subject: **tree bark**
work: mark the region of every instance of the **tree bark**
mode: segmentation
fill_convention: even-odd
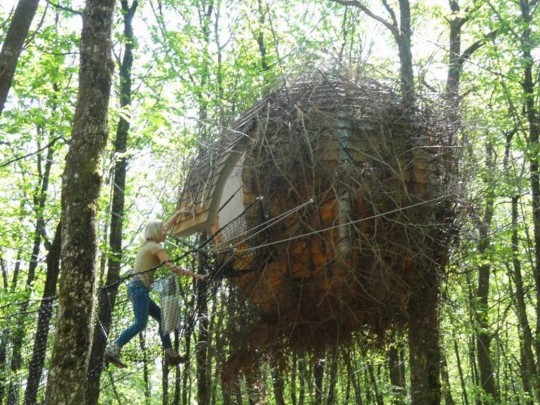
[[[47,386],[46,404],[86,404],[86,374],[91,346],[94,309],[97,243],[96,216],[101,185],[101,162],[108,135],[107,118],[113,66],[110,55],[114,0],[87,0],[83,18],[80,55],[79,88],[70,147],[67,154],[62,187],[62,209],[61,218],[62,248],[58,319]]]
[[[324,361],[320,360],[315,361],[313,368],[313,376],[315,393],[314,394],[314,400],[313,405],[321,405],[323,397],[323,388],[324,366]]]
[[[349,380],[351,382],[355,396],[354,397],[354,403],[358,405],[363,405],[362,395],[362,391],[360,387],[358,375],[359,374],[353,367],[351,363],[352,361],[351,356],[347,354],[346,361],[346,368]]]
[[[512,218],[512,267],[510,272],[516,289],[514,298],[516,310],[522,337],[522,353],[523,351],[521,366],[524,391],[528,393],[531,398],[535,398],[538,404],[540,402],[540,387],[533,349],[534,344],[534,340],[527,313],[527,309],[526,296],[522,273],[521,264],[518,253],[519,248],[518,225],[519,218],[518,213],[518,206],[519,196],[513,196],[511,204]]]
[[[274,398],[276,405],[284,405],[286,404],[284,396],[284,382],[280,372],[277,368],[272,368],[271,373],[272,382],[274,393]]]
[[[405,373],[403,358],[403,349],[401,343],[395,340],[391,347],[388,349],[387,356],[390,381],[392,385],[393,398],[393,404],[397,405],[405,403],[406,392]],[[399,339],[396,336],[395,339]]]
[[[411,391],[411,402],[416,405],[440,404],[441,397],[440,376],[440,360],[438,307],[439,297],[439,283],[438,274],[433,277],[426,277],[422,286],[411,294],[409,305],[409,326],[408,330]]]
[[[401,91],[403,103],[408,110],[409,114],[413,114],[416,107],[416,94],[414,80],[413,62],[412,58],[411,43],[412,32],[411,29],[411,22],[410,5],[409,0],[399,0],[400,16],[400,22],[398,30],[393,31],[398,48],[400,63],[400,75]]]
[[[108,335],[112,322],[112,314],[115,304],[121,267],[122,253],[122,240],[125,198],[124,191],[126,182],[127,160],[125,156],[130,126],[130,122],[121,116],[118,123],[114,148],[115,155],[119,156],[114,167],[113,184],[113,191],[111,207],[111,222],[109,240],[111,255],[108,262],[108,270],[104,288],[100,289],[98,295],[98,304],[97,321],[94,327],[92,350],[88,370],[88,391],[87,398],[88,404],[97,404],[99,397],[99,385],[102,369],[102,361],[107,342]],[[129,7],[126,0],[121,0],[123,14],[125,46],[123,59],[120,68],[120,107],[124,108],[131,105],[132,93],[132,80],[131,76],[133,61],[133,51],[134,37],[132,21],[139,3],[135,0]]]
[[[488,191],[485,201],[484,213],[478,225],[480,236],[479,234],[478,252],[482,264],[478,266],[478,285],[475,300],[477,304],[475,308],[476,323],[477,327],[476,344],[479,375],[480,380],[479,382],[480,388],[494,400],[497,402],[498,394],[495,384],[493,367],[491,357],[491,333],[488,318],[488,305],[490,285],[491,269],[489,258],[489,248],[491,243],[490,236],[491,225],[494,212],[494,197],[493,192]],[[493,154],[493,147],[489,142],[486,146],[486,189],[493,190],[493,183],[488,173],[492,173],[495,168]]]
[[[528,127],[528,141],[530,181],[532,194],[531,199],[533,219],[534,245],[534,252],[533,273],[535,281],[536,303],[536,337],[540,336],[540,167],[539,162],[540,156],[539,152],[540,138],[540,123],[538,119],[538,109],[536,103],[537,94],[536,81],[533,65],[535,59],[532,54],[533,35],[532,28],[534,12],[538,10],[538,6],[536,1],[523,0],[519,2],[521,9],[521,16],[523,24],[523,30],[520,38],[521,42],[522,62],[524,67],[522,83],[525,99],[525,104],[524,109]],[[540,366],[540,338],[535,338],[536,362]]]
[[[210,404],[211,392],[209,381],[210,371],[208,367],[208,337],[208,327],[207,292],[208,286],[202,283],[198,283],[197,288],[197,315],[199,319],[198,337],[197,335],[198,342],[196,346],[197,380],[197,388],[198,404]]]
[[[36,269],[38,265],[41,246],[42,238],[45,233],[45,222],[43,213],[46,202],[51,169],[53,160],[54,150],[52,143],[47,150],[45,160],[45,168],[41,167],[42,161],[38,153],[37,173],[42,173],[40,181],[34,193],[34,212],[36,212],[36,224],[34,232],[32,250],[29,263],[26,284],[26,291],[28,298],[31,295],[35,278]],[[22,367],[22,354],[23,342],[26,336],[26,332],[21,321],[21,328],[13,333],[14,339],[11,360],[11,372],[13,376],[16,376]],[[20,391],[19,382],[15,380],[11,380],[9,385],[8,404],[16,404],[20,402],[19,399]],[[26,313],[29,305],[29,301],[24,301],[20,307],[20,314]]]
[[[328,394],[326,400],[326,405],[332,405],[337,403],[336,392],[336,388],[338,380],[338,365],[339,361],[338,354],[337,350],[332,350],[331,354],[330,363],[331,361],[329,373],[328,388]]]
[[[43,295],[38,312],[38,319],[32,355],[32,357],[28,366],[29,371],[27,384],[24,401],[25,405],[31,405],[37,403],[37,395],[42,375],[45,359],[50,325],[50,321],[52,317],[58,278],[60,268],[61,232],[61,224],[59,223],[56,230],[53,242],[49,249],[46,260],[47,264],[47,273]]]
[[[441,377],[443,389],[442,390],[445,405],[456,405],[452,395],[450,377],[448,371],[448,366],[445,354],[443,355],[441,363]]]
[[[38,6],[39,0],[19,0],[0,53],[0,116],[3,111],[15,72],[18,60],[23,48],[24,43],[28,35],[29,29],[36,12]]]

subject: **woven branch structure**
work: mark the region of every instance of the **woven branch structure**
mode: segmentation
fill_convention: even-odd
[[[442,277],[455,227],[455,160],[443,119],[427,112],[405,110],[396,94],[389,88],[369,79],[352,80],[338,73],[314,72],[276,90],[245,114],[195,161],[180,195],[179,206],[191,207],[192,211],[175,225],[176,235],[184,235],[203,230],[214,236],[212,247],[220,265],[216,271],[235,276],[230,279],[240,296],[245,297],[251,309],[237,317],[243,327],[236,325],[237,333],[242,333],[243,348],[236,350],[237,361],[259,351],[288,348],[314,350],[346,342],[358,331],[368,332],[383,341],[389,330],[407,326],[409,297],[429,280]]]

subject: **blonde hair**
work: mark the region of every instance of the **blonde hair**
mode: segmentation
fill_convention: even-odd
[[[164,227],[163,221],[159,220],[152,220],[147,223],[143,236],[143,237],[145,241],[152,240],[157,241],[160,237],[162,235],[163,229],[163,225]]]

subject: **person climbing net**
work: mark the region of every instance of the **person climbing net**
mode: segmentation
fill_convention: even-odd
[[[169,231],[174,224],[178,216],[186,213],[188,209],[182,208],[174,213],[172,217],[166,222],[159,220],[152,220],[147,223],[143,236],[143,241],[136,256],[132,278],[128,284],[128,296],[133,306],[134,322],[121,333],[106,349],[104,355],[105,364],[111,363],[120,368],[128,367],[121,359],[121,350],[131,339],[146,328],[149,315],[158,322],[160,337],[165,354],[165,362],[167,367],[173,367],[185,361],[185,357],[180,355],[173,347],[168,333],[164,333],[162,326],[162,315],[160,307],[150,298],[150,292],[156,270],[163,265],[173,274],[191,277],[200,282],[206,282],[208,276],[188,271],[171,262],[162,244],[165,240]]]

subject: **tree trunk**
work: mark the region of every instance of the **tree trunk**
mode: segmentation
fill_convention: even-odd
[[[38,165],[37,172],[43,174],[37,187],[34,194],[34,210],[37,216],[33,240],[33,246],[29,264],[26,285],[26,289],[29,299],[32,292],[36,270],[39,260],[39,255],[41,248],[42,237],[45,233],[45,222],[43,214],[46,201],[54,151],[52,143],[47,150],[45,160],[45,168],[41,167],[42,160],[38,154]],[[21,322],[21,328],[13,333],[14,337],[11,364],[11,372],[13,376],[17,375],[22,366],[22,350],[23,342],[26,336],[26,332],[24,328],[24,323]],[[19,403],[19,382],[11,380],[9,387],[8,404],[15,404]],[[21,304],[20,313],[22,314],[26,313],[30,302],[26,301]]]
[[[15,267],[13,271],[12,283],[11,284],[10,290],[12,293],[17,291],[16,290],[17,284],[18,283],[21,264],[21,250],[20,247],[17,251]],[[24,203],[21,203],[21,208],[23,208]]]
[[[488,305],[490,285],[491,267],[489,259],[490,235],[492,219],[494,214],[494,197],[493,192],[488,192],[485,202],[484,213],[478,225],[479,229],[479,234],[478,253],[483,264],[479,265],[478,270],[478,286],[476,296],[474,301],[478,304],[474,307],[478,332],[476,338],[476,344],[479,375],[480,380],[479,382],[480,388],[494,400],[497,402],[498,394],[495,384],[493,367],[491,357],[491,334],[488,317]],[[486,171],[492,174],[495,168],[492,144],[486,145]],[[489,178],[490,174],[485,174],[488,178],[486,186],[488,190],[493,190],[493,181]]]
[[[276,405],[284,405],[286,404],[284,396],[284,383],[283,379],[279,370],[274,367],[271,371],[271,375],[274,393],[274,398]]]
[[[536,364],[540,365],[540,324],[540,169],[539,165],[540,125],[538,118],[538,111],[536,103],[537,91],[535,87],[536,80],[533,65],[535,59],[532,54],[532,45],[534,36],[532,32],[533,16],[534,12],[538,10],[538,6],[536,1],[523,0],[519,2],[521,9],[521,16],[523,24],[523,30],[520,37],[521,41],[522,61],[524,68],[522,82],[523,89],[525,97],[525,112],[528,125],[528,149],[531,192],[532,210],[534,238],[534,252],[533,273],[535,281],[536,303],[536,337],[535,341],[536,357]]]
[[[265,84],[268,84],[269,81],[268,74],[270,70],[270,67],[268,63],[267,49],[264,36],[264,28],[266,17],[266,11],[265,11],[261,0],[257,0],[258,8],[259,21],[258,28],[256,34],[255,34],[260,54],[260,64]]]
[[[296,389],[290,389],[290,396],[289,403],[292,405],[298,405],[297,396],[297,391],[296,387],[298,387],[297,380],[298,382],[299,366],[298,368],[299,361],[297,353],[292,353],[291,365],[291,369],[289,373],[288,373],[290,385]]]
[[[2,403],[5,394],[7,382],[5,376],[9,375],[8,374],[7,365],[7,354],[6,341],[2,332],[0,335],[0,403]]]
[[[393,345],[388,350],[387,354],[389,374],[390,376],[390,381],[392,385],[393,398],[393,403],[397,405],[405,403],[406,390],[405,379],[405,374],[403,358],[403,349],[401,343],[395,341]]]
[[[148,352],[146,348],[146,339],[144,333],[138,333],[139,343],[139,347],[141,355],[142,353],[143,370],[144,392],[145,404],[150,404],[151,402],[150,378],[148,365],[150,361],[148,358]]]
[[[441,377],[443,389],[442,391],[445,405],[455,405],[455,402],[452,396],[451,388],[452,384],[451,385],[450,377],[448,371],[448,366],[446,356],[443,356],[441,363]]]
[[[384,399],[380,392],[378,384],[374,371],[373,361],[370,360],[366,368],[367,368],[366,372],[368,373],[367,378],[370,384],[371,384],[371,388],[368,397],[368,403],[373,403],[379,405],[384,405]]]
[[[181,378],[180,371],[178,367],[176,367],[172,370],[174,373],[174,378],[173,376],[174,385],[174,389],[173,404],[180,404],[181,394]],[[177,351],[178,352],[180,351],[179,346],[179,341],[178,337],[179,337],[178,331],[175,331],[174,334],[173,346]]]
[[[314,398],[314,405],[321,405],[323,396],[323,388],[324,366],[324,361],[320,360],[315,361],[313,369],[314,389],[315,389]]]
[[[189,370],[186,366],[183,371],[182,380],[182,404],[187,405],[191,403],[191,399],[190,380]],[[185,355],[190,359],[191,347],[191,337],[192,331],[190,327],[190,330],[183,328],[187,332],[183,338],[185,342]],[[226,393],[223,393],[224,403],[225,401]],[[226,389],[222,390],[226,392]],[[219,346],[217,350],[219,351]]]
[[[409,304],[409,338],[411,397],[414,404],[431,404],[440,402],[440,358],[438,313],[439,287],[438,273],[440,270],[435,263],[431,273],[430,279],[426,278],[424,286],[411,293]],[[400,65],[400,78],[402,102],[408,112],[410,119],[414,119],[416,107],[416,95],[411,47],[412,34],[410,4],[409,0],[399,0],[399,26],[394,17],[391,22],[383,21],[378,18],[391,32],[398,46]],[[395,16],[395,13],[387,2],[383,2],[390,15]],[[374,14],[358,3],[360,8],[364,8],[373,18]]]
[[[435,263],[432,272],[432,280],[426,280],[426,285],[411,293],[409,304],[409,339],[411,395],[414,403],[423,404],[439,403],[440,399],[440,364],[440,350],[438,341],[439,329],[437,310],[439,295],[439,287],[438,274],[440,270]],[[409,0],[399,0],[399,24],[395,17],[396,13],[386,1],[382,3],[391,17],[390,22],[378,16],[361,2],[350,2],[343,0],[332,0],[337,3],[353,4],[372,18],[381,23],[390,31],[394,38],[398,47],[400,64],[400,80],[402,103],[407,110],[410,118],[414,120],[416,105],[416,95],[411,47],[412,34],[410,4]],[[425,298],[430,297],[432,301]]]
[[[200,283],[197,286],[197,316],[200,320],[196,348],[197,378],[197,398],[199,404],[210,404],[211,394],[210,379],[211,374],[208,361],[209,352],[208,343],[209,336],[208,331],[209,322],[208,319],[207,285]],[[200,90],[196,92],[196,97],[198,104],[198,134],[203,140],[209,136],[208,125],[208,100],[203,96],[210,79],[209,65],[205,63],[200,74]],[[203,39],[208,48],[210,45],[210,31],[212,16],[214,13],[214,1],[212,0],[207,3],[201,4],[198,10],[199,14],[199,18]],[[199,263],[199,268],[203,270],[207,268],[208,260],[206,256],[200,254]],[[207,48],[203,52],[206,61],[209,57]]]
[[[108,270],[104,288],[99,289],[98,300],[97,322],[94,327],[92,350],[88,370],[88,391],[87,398],[88,404],[97,404],[99,397],[99,384],[102,370],[103,356],[112,322],[112,315],[115,304],[121,267],[122,253],[122,240],[125,198],[124,192],[126,182],[127,160],[125,156],[130,126],[130,122],[121,115],[118,123],[114,151],[119,157],[114,167],[112,200],[111,207],[111,223],[109,239],[109,245],[111,253],[108,263]],[[120,68],[120,107],[124,108],[131,105],[132,92],[131,87],[132,82],[131,75],[133,60],[133,49],[134,37],[132,25],[132,21],[139,3],[134,0],[130,8],[126,0],[122,0],[121,4],[123,13],[125,46],[123,59]]]
[[[19,0],[3,44],[0,53],[0,116],[4,108],[14,75],[18,60],[23,48],[24,42],[27,38],[30,27],[38,6],[39,0]]]
[[[86,386],[87,368],[92,341],[96,264],[96,256],[98,247],[95,222],[101,185],[101,162],[108,135],[107,117],[113,67],[110,56],[114,0],[87,0],[83,18],[80,55],[79,90],[72,132],[71,143],[67,154],[62,187],[62,207],[61,220],[62,248],[58,319],[47,386],[46,403],[51,405],[65,403],[71,404],[86,403]]]
[[[512,265],[511,275],[515,286],[515,301],[516,313],[518,318],[522,336],[522,342],[523,360],[521,365],[522,369],[522,376],[524,389],[529,394],[531,398],[536,398],[537,403],[540,403],[540,387],[533,349],[534,344],[534,340],[527,313],[526,295],[523,280],[521,265],[518,254],[519,247],[518,228],[518,223],[519,219],[518,212],[518,206],[519,196],[513,196],[511,209],[512,213]]]
[[[352,385],[355,394],[354,399],[354,403],[358,405],[363,405],[362,395],[362,391],[360,387],[358,375],[360,374],[356,370],[351,364],[352,360],[350,356],[347,353],[345,363],[346,361],[346,367],[348,378]]]
[[[306,392],[308,368],[307,368],[305,355],[301,355],[298,359],[297,365],[298,367],[299,382],[297,386],[298,388],[298,405],[303,405],[305,402]]]
[[[536,398],[536,401],[540,403],[540,388],[537,376],[537,368],[533,350],[534,344],[534,340],[527,313],[526,290],[523,279],[521,262],[519,254],[519,216],[518,211],[520,198],[517,189],[511,197],[512,236],[511,234],[512,266],[508,265],[508,272],[512,280],[515,287],[515,291],[512,295],[515,309],[519,324],[521,339],[521,377],[524,391],[528,394],[530,398]],[[512,149],[512,141],[518,129],[510,131],[506,135],[504,162],[503,168],[506,174],[508,183],[512,185],[512,180],[510,177],[510,161]],[[531,401],[526,404],[533,403],[532,399]]]
[[[465,405],[469,405],[467,390],[467,386],[465,381],[465,377],[461,357],[461,350],[459,347],[457,339],[453,333],[452,337],[454,353],[456,357],[456,367],[457,367],[460,380],[460,384],[462,393],[462,403]]]
[[[409,114],[413,115],[416,105],[416,100],[413,65],[411,47],[411,38],[412,34],[411,27],[411,17],[409,0],[399,0],[400,16],[400,25],[399,30],[393,31],[395,34],[395,38],[398,46],[400,63],[400,74],[401,92],[403,103],[408,110]]]
[[[4,331],[0,331],[0,403],[3,403],[3,399],[6,391],[7,385],[8,368],[7,357],[7,335],[9,334]],[[3,288],[6,294],[9,288],[9,284],[7,275],[7,271],[4,260],[0,255],[0,267],[2,272]]]
[[[360,1],[337,0],[332,0],[333,2],[357,7],[371,18],[385,26],[393,36],[398,48],[398,55],[400,63],[400,71],[399,69],[401,95],[403,104],[408,110],[409,114],[414,115],[414,111],[416,106],[416,93],[414,81],[414,76],[411,41],[412,36],[411,23],[410,3],[409,0],[399,0],[399,24],[395,17],[396,13],[386,0],[383,4],[391,18],[389,21],[377,15],[369,8]]]
[[[439,297],[439,283],[438,274],[424,280],[424,284],[416,291],[411,294],[409,305],[409,324],[408,333],[410,362],[411,402],[416,405],[440,404],[441,397],[440,376],[440,360],[438,307]]]
[[[338,362],[339,364],[338,354],[337,350],[332,350],[332,355],[330,360],[331,362],[329,376],[328,389],[328,393],[326,403],[328,405],[332,405],[337,403],[336,394],[336,387],[338,378],[337,373],[338,375]]]
[[[197,310],[197,315],[199,319],[199,332],[197,338],[198,342],[196,346],[197,379],[197,386],[198,404],[205,405],[210,403],[211,391],[208,383],[208,379],[210,372],[207,361],[208,355],[208,347],[207,343],[208,337],[207,299],[206,295],[208,286],[203,283],[198,283],[197,288],[198,301]]]
[[[45,288],[38,312],[38,319],[36,332],[34,342],[34,348],[32,353],[32,357],[28,366],[29,371],[24,403],[30,405],[37,403],[37,395],[42,375],[46,354],[50,323],[53,312],[53,305],[56,294],[56,289],[60,267],[61,233],[61,224],[59,223],[56,230],[53,242],[49,249],[47,256],[47,273],[45,283]]]

